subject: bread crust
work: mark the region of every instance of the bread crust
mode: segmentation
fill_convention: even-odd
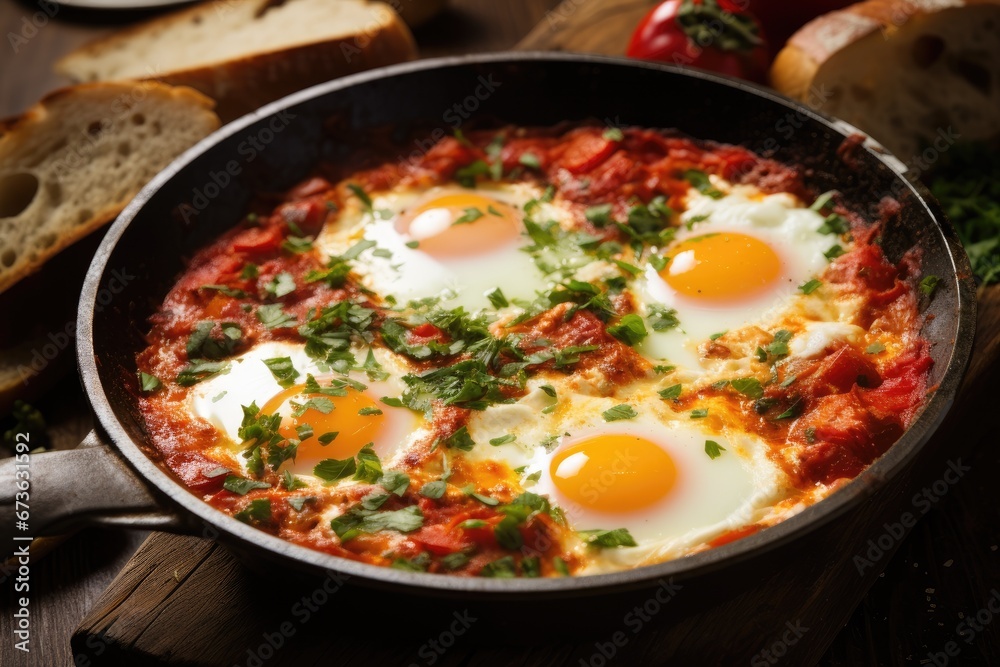
[[[416,43],[408,27],[396,13],[381,3],[370,3],[378,14],[377,27],[362,36],[350,35],[277,50],[256,53],[243,57],[206,65],[153,74],[147,78],[169,84],[189,86],[216,100],[216,110],[223,122],[232,120],[293,92],[342,76],[373,68],[412,60],[417,57]],[[165,30],[176,24],[182,24],[209,10],[212,5],[200,5],[132,27],[89,44],[67,55],[56,63],[56,71],[71,78],[79,79],[84,60],[132,40],[140,40],[149,30]]]
[[[73,102],[75,98],[87,98],[94,94],[106,95],[110,100],[142,84],[145,93],[169,97],[172,101],[187,105],[199,117],[199,121],[214,130],[220,126],[219,118],[213,113],[214,103],[211,99],[191,88],[171,86],[152,81],[141,84],[116,82],[104,82],[81,84],[56,90],[46,96],[35,105],[19,116],[0,120],[0,157],[9,154],[16,146],[16,142],[29,140],[36,131],[40,131],[57,105]],[[125,197],[107,204],[93,211],[88,219],[61,231],[51,245],[32,259],[18,263],[0,273],[0,293],[4,292],[21,280],[37,271],[57,254],[114,219],[142,186],[141,185],[126,193]]]
[[[775,58],[770,72],[772,85],[780,92],[810,104],[818,104],[825,111],[858,126],[909,165],[931,165],[939,154],[956,141],[993,141],[1000,135],[1000,72],[996,64],[1000,52],[989,24],[1000,25],[1000,0],[870,0],[821,16],[801,28]]]
[[[810,85],[821,65],[842,49],[874,33],[879,33],[887,39],[912,19],[945,9],[983,5],[1000,5],[1000,0],[880,0],[867,0],[818,17],[798,30],[774,59],[770,73],[771,84],[779,91],[798,99],[806,99]]]

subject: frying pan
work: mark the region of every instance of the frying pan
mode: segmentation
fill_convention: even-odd
[[[282,99],[230,124],[199,143],[158,175],[128,206],[105,236],[87,275],[79,306],[77,348],[81,376],[98,424],[80,449],[31,456],[31,518],[28,532],[13,530],[14,461],[3,463],[3,537],[51,534],[85,523],[170,530],[216,537],[250,562],[279,561],[307,572],[334,571],[351,575],[356,583],[415,594],[500,600],[557,598],[636,590],[666,579],[681,581],[707,577],[779,552],[848,511],[864,511],[862,504],[918,455],[949,409],[970,355],[975,315],[974,285],[966,257],[952,228],[923,188],[906,177],[905,166],[868,139],[845,159],[837,150],[857,129],[766,90],[715,75],[668,66],[592,56],[528,53],[488,55],[423,61],[365,73],[323,84]],[[262,191],[279,192],[303,178],[318,162],[344,159],[350,142],[375,128],[392,127],[403,159],[474,118],[492,118],[520,125],[545,125],[591,118],[618,125],[676,128],[694,137],[738,144],[805,168],[807,183],[819,192],[837,188],[847,203],[869,215],[881,198],[892,194],[902,207],[885,229],[882,246],[892,260],[916,245],[922,251],[924,272],[942,277],[923,328],[934,362],[929,384],[935,388],[918,417],[892,448],[846,487],[777,526],[707,552],[633,570],[590,577],[504,580],[453,577],[375,567],[307,549],[250,527],[202,502],[158,461],[137,406],[136,353],[143,348],[147,320],[184,267],[184,258],[240,221],[250,201]]]

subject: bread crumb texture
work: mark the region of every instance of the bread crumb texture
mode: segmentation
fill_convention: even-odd
[[[0,123],[0,293],[67,246],[114,218],[140,188],[179,154],[220,126],[211,100],[193,90],[148,82],[87,84],[56,91],[20,117]]]

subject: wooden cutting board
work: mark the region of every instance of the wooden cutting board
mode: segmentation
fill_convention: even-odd
[[[605,632],[568,632],[524,646],[524,628],[549,624],[530,605],[497,619],[496,610],[467,602],[405,601],[388,592],[373,593],[344,585],[331,592],[264,566],[251,569],[218,544],[200,538],[153,534],[94,606],[73,637],[74,654],[95,664],[258,665],[547,665],[772,664],[780,658],[786,664],[836,664],[919,662],[956,639],[957,611],[973,614],[988,602],[990,582],[1000,582],[996,527],[1000,525],[1000,486],[993,482],[1000,472],[996,451],[980,444],[991,422],[980,416],[994,410],[999,393],[989,385],[1000,364],[1000,287],[982,293],[977,350],[955,410],[916,468],[892,482],[877,505],[853,514],[802,543],[799,560],[748,574],[746,585],[713,607],[693,612],[696,590],[678,592],[687,602],[662,605],[638,630],[628,621],[633,602],[602,602],[608,609],[594,609],[586,599],[568,604],[562,612],[569,620],[605,612],[612,621]],[[631,31],[653,0],[568,0],[547,14],[518,48],[621,54]],[[909,538],[893,537],[884,553],[860,574],[852,556],[862,554],[908,511],[913,512],[912,490],[933,485],[958,458],[972,469],[931,508]],[[959,647],[964,657],[997,658],[998,628],[990,626]],[[852,636],[840,633],[855,613]],[[926,615],[940,607],[941,620]],[[888,566],[891,578],[879,579]]]

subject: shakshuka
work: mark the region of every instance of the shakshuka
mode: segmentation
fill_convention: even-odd
[[[666,130],[579,126],[482,130],[443,138],[421,156],[323,167],[284,195],[262,195],[237,227],[195,255],[154,316],[137,372],[143,416],[164,463],[205,502],[266,532],[313,549],[386,567],[483,577],[572,576],[633,568],[713,548],[767,528],[817,502],[856,476],[900,437],[924,402],[931,359],[921,334],[921,305],[932,297],[937,278],[922,275],[917,251],[891,262],[880,248],[880,233],[899,205],[883,200],[880,219],[865,219],[847,208],[836,192],[811,192],[799,170],[734,146],[697,141]]]

